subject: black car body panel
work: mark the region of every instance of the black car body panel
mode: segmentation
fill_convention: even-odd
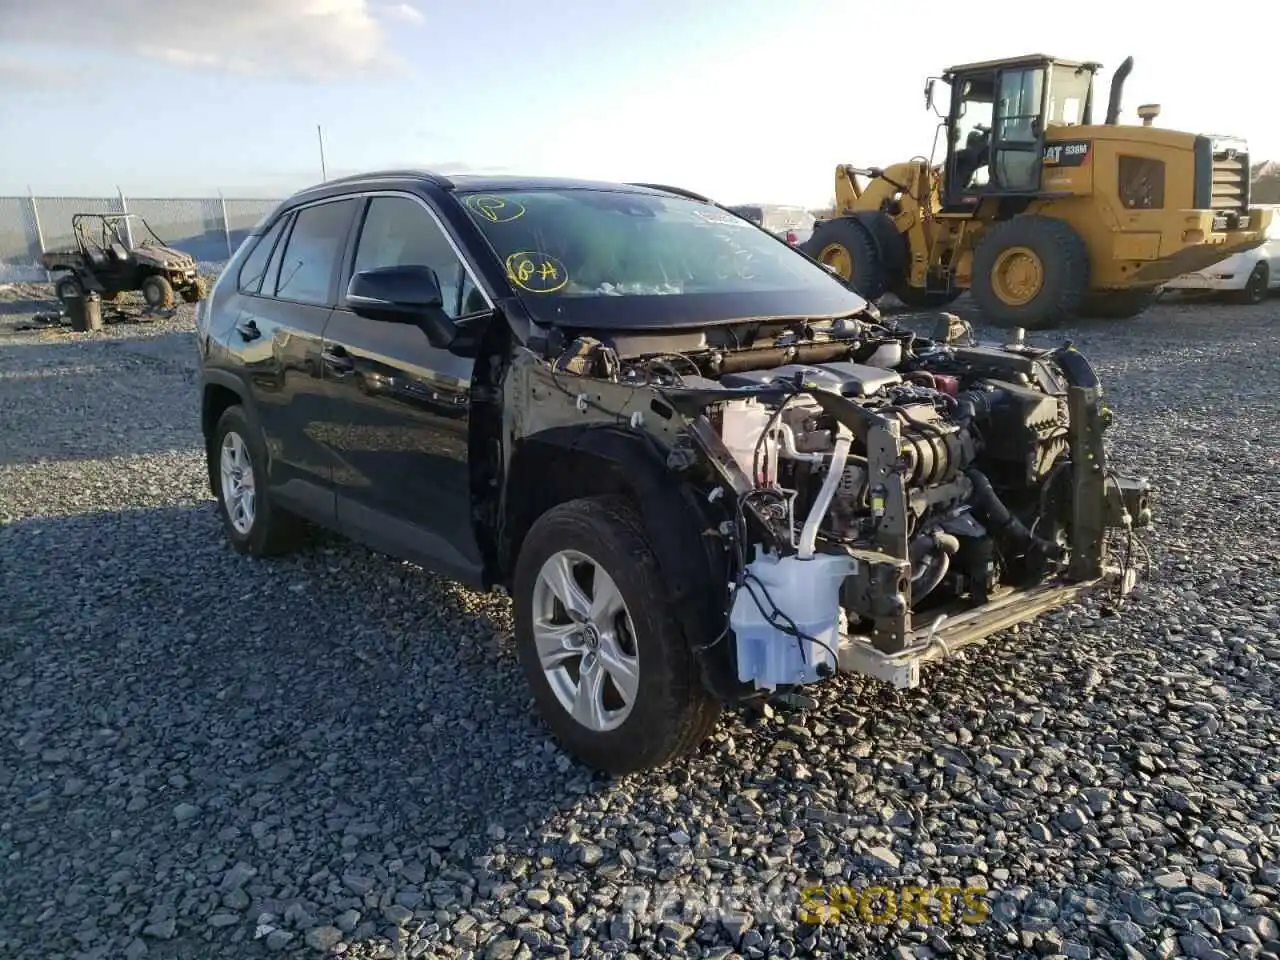
[[[1107,531],[1139,529],[1149,523],[1148,485],[1106,468],[1101,436],[1109,420],[1096,379],[1073,348],[1049,351],[1017,343],[979,347],[963,320],[947,316],[931,338],[897,327],[818,264],[779,238],[695,194],[652,186],[531,178],[457,177],[395,170],[347,178],[307,189],[282,203],[252,231],[197,312],[203,424],[214,491],[216,426],[228,407],[244,408],[223,420],[260,435],[268,501],[374,548],[472,585],[515,587],[518,625],[533,615],[531,579],[554,565],[536,548],[540,523],[557,510],[591,506],[572,521],[616,532],[663,625],[650,632],[685,644],[670,662],[697,663],[704,689],[719,699],[745,699],[816,681],[835,667],[914,687],[921,664],[1108,581],[1133,586],[1131,561],[1109,562]],[[789,631],[747,585],[767,581],[791,600]],[[615,621],[604,634],[562,633],[585,644],[624,630]],[[806,590],[821,569],[822,599]]]

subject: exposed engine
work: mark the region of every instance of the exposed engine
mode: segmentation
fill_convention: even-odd
[[[772,385],[829,390],[898,425],[903,455],[899,468],[908,492],[905,517],[911,564],[911,603],[915,609],[939,589],[952,597],[969,595],[974,603],[982,603],[1015,558],[988,541],[1000,533],[1022,557],[1034,552],[1041,564],[1062,554],[1053,519],[1045,515],[1053,504],[1047,501],[1041,514],[1024,523],[996,492],[997,486],[1013,495],[1021,508],[1067,453],[1066,389],[1044,368],[1045,382],[1023,383],[997,379],[981,368],[986,357],[971,348],[919,355],[907,373],[850,362],[795,365],[721,376],[720,384],[733,388]],[[836,447],[838,423],[809,393],[795,392],[780,399],[750,398],[727,402],[719,412],[720,437],[758,487],[778,487],[793,494],[790,507],[795,517],[807,517],[821,492]],[[822,539],[855,546],[871,546],[887,508],[885,488],[870,473],[866,438],[854,437],[818,532]]]
[[[729,619],[739,680],[764,690],[812,682],[844,663],[901,682],[899,655],[920,652],[921,623],[929,623],[927,644],[945,618],[998,607],[1009,594],[1053,581],[1065,584],[1099,579],[1105,564],[1104,529],[1143,527],[1150,519],[1146,481],[1122,480],[1104,468],[1100,434],[1108,418],[1091,367],[1069,347],[1053,351],[1016,343],[984,347],[956,335],[956,318],[946,317],[952,327],[933,340],[872,321],[782,338],[749,349],[644,350],[620,337],[613,346],[579,341],[559,369],[652,388],[690,420],[667,463],[697,475],[695,455],[679,455],[682,441],[713,466],[707,500],[733,506],[733,520],[720,524],[733,558]],[[962,638],[999,629],[999,615],[953,634]]]

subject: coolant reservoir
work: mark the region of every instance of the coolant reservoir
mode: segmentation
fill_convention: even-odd
[[[836,666],[833,655],[839,645],[839,589],[844,578],[854,571],[854,560],[842,555],[817,554],[808,560],[758,553],[756,559],[747,565],[748,579],[733,594],[729,622],[736,638],[739,680],[754,683],[757,689],[774,689],[781,685],[794,685],[818,681],[820,663],[833,672]],[[776,608],[788,617],[800,632],[816,640],[801,640],[771,624],[765,612]]]
[[[903,352],[901,343],[894,341],[880,344],[871,356],[862,361],[865,365],[887,369],[895,369],[902,361]]]
[[[774,442],[766,442],[760,446],[759,468],[761,474],[755,475],[754,468],[757,446],[768,425],[771,415],[770,410],[754,399],[731,401],[724,406],[722,413],[721,439],[747,475],[758,486],[769,485],[775,482],[777,474],[777,448]]]

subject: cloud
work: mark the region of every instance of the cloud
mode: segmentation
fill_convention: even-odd
[[[81,47],[80,37],[92,37],[95,47],[188,68],[262,77],[323,81],[383,73],[399,64],[387,44],[386,23],[419,24],[425,19],[417,8],[405,2],[386,3],[364,0],[180,0],[60,0],[58,18],[30,16],[0,2],[0,36],[5,44],[26,43],[58,48]],[[67,32],[66,24],[76,24],[74,33]]]
[[[392,19],[419,26],[425,22],[425,18],[421,11],[407,3],[401,2],[385,7],[382,14],[388,19]]]
[[[33,60],[0,56],[0,90],[13,92],[17,91],[38,93],[65,89],[74,85],[76,79],[59,69]]]

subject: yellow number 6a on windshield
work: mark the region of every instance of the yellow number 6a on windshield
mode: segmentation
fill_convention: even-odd
[[[553,293],[563,288],[568,282],[568,274],[562,262],[550,255],[537,252],[521,251],[506,257],[506,268],[508,279],[517,287],[531,293]]]

